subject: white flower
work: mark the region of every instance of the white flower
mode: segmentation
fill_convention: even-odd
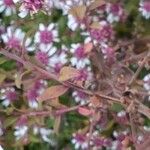
[[[0,146],[0,150],[4,150],[1,145]]]
[[[123,117],[127,114],[126,113],[125,111],[121,111],[117,113],[117,116],[119,117]]]
[[[70,58],[70,63],[71,61],[72,66],[74,66],[78,69],[82,69],[89,65],[90,65],[90,61],[86,53],[85,52],[84,46],[78,43],[76,44],[72,44],[71,47],[70,51],[73,55],[74,56]]]
[[[26,135],[28,130],[28,126],[24,125],[22,126],[16,126],[15,129],[14,135],[16,138],[16,140],[20,140],[22,138]]]
[[[25,37],[25,33],[19,28],[15,29],[14,27],[10,26],[7,28],[7,32],[1,35],[2,37],[2,39],[8,48],[12,49],[21,50],[22,48],[26,48],[24,49],[28,51],[33,51],[34,49],[35,48],[31,46],[31,41],[33,41],[29,38],[26,38],[26,41],[24,42]]]
[[[42,128],[41,127],[39,131],[41,136],[43,140],[44,141],[51,144],[51,145],[55,145],[56,144],[54,140],[55,139],[50,138],[49,136],[55,133],[54,132],[54,131],[50,129]]]
[[[148,132],[150,132],[150,127],[146,126],[144,126],[143,129]]]
[[[15,6],[12,0],[0,0],[0,13],[4,11],[4,14],[7,16],[9,16],[15,13],[16,11]]]
[[[150,1],[148,0],[143,1],[145,0],[141,0],[139,5],[140,5],[139,11],[143,14],[141,15],[147,19],[150,19]]]
[[[150,74],[148,74],[144,77],[143,81],[144,81],[143,87],[144,85],[145,90],[150,91]]]
[[[52,23],[47,26],[43,25],[45,24],[40,23],[39,25],[39,29],[36,33],[34,38],[34,42],[39,45],[39,49],[46,52],[51,49],[51,52],[53,48],[52,46],[53,42],[59,42],[58,35],[58,31],[54,28],[56,28],[56,25],[53,23]]]

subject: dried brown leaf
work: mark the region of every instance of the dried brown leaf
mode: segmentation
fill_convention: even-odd
[[[79,76],[79,71],[77,69],[70,67],[63,67],[60,72],[60,75],[59,80],[62,81],[66,81],[67,80],[72,79]]]
[[[53,86],[46,89],[38,98],[39,101],[45,101],[51,99],[57,98],[62,95],[66,92],[67,92],[68,89],[69,88],[62,85],[55,85],[57,86]]]
[[[105,4],[106,2],[103,0],[96,0],[90,5],[89,10],[97,9],[96,8],[101,6]]]
[[[86,6],[82,5],[83,6],[76,6],[71,8],[69,12],[75,17],[81,20],[85,17],[86,10]]]

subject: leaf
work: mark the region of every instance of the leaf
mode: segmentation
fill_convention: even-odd
[[[5,57],[0,57],[0,65],[6,62],[8,60],[4,58]]]
[[[118,103],[114,103],[111,107],[111,110],[115,112],[121,112],[119,111],[123,110],[123,106],[122,105]]]
[[[91,10],[96,9],[96,8],[101,6],[105,4],[106,2],[103,0],[96,0],[89,6],[89,10]]]
[[[92,111],[86,108],[80,107],[79,106],[78,111],[79,113],[84,116],[88,116],[91,115]]]
[[[56,117],[54,124],[54,131],[57,135],[59,132],[59,131],[61,120],[61,116],[60,115]]]
[[[99,22],[93,22],[90,26],[90,28],[95,29],[100,29],[101,26]]]
[[[59,79],[61,81],[65,81],[79,76],[80,74],[78,70],[74,68],[70,67],[63,67],[60,72],[60,76]]]
[[[29,73],[31,71],[29,70],[26,71],[21,74],[18,73],[15,78],[15,83],[16,87],[20,89],[21,88],[22,80],[23,76]]]
[[[69,12],[70,13],[75,17],[81,20],[85,17],[86,10],[86,6],[82,5],[83,6],[76,6],[71,8]]]
[[[62,85],[55,85],[57,86],[53,86],[46,89],[38,98],[39,101],[45,101],[51,99],[57,98],[62,95],[66,92],[67,92],[68,89],[69,88]]]
[[[91,51],[93,48],[93,44],[91,43],[86,43],[84,46],[85,53],[87,53],[91,52]]]
[[[11,117],[7,117],[4,122],[3,124],[5,128],[5,129],[13,124],[17,121],[17,118]]]
[[[6,76],[5,74],[1,73],[0,74],[0,84],[5,80]]]

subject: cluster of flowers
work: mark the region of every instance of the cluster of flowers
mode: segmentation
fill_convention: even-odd
[[[17,8],[19,5],[19,11],[18,16],[22,18],[32,15],[40,11],[42,11],[50,15],[50,11],[54,8],[62,10],[64,16],[67,16],[68,20],[67,25],[70,32],[74,32],[80,30],[84,42],[72,43],[68,46],[61,43],[57,23],[50,23],[47,25],[40,23],[33,37],[26,37],[26,33],[22,29],[17,27],[13,22],[7,27],[0,25],[0,39],[9,50],[13,50],[16,52],[23,52],[31,54],[34,54],[34,58],[38,63],[41,66],[48,71],[57,75],[59,74],[61,69],[65,66],[71,66],[75,68],[80,72],[80,76],[76,78],[76,82],[81,81],[83,82],[85,87],[95,79],[92,70],[92,63],[90,59],[90,54],[87,50],[87,46],[97,47],[98,46],[104,58],[104,61],[109,65],[113,64],[116,60],[115,54],[115,50],[112,45],[112,42],[115,38],[115,32],[113,28],[116,22],[120,22],[125,20],[127,15],[121,4],[117,3],[107,3],[100,7],[96,8],[96,13],[99,15],[79,17],[69,11],[74,7],[84,6],[89,7],[93,1],[87,0],[88,1],[80,0],[66,0],[68,1],[51,0],[0,0],[0,12],[4,12],[4,15],[9,16],[17,13]],[[99,149],[103,147],[114,150],[123,148],[127,136],[130,140],[130,136],[127,131],[123,132],[114,132],[113,139],[108,139],[104,137],[100,137],[99,132],[97,130],[91,134],[74,133],[72,142],[75,146],[75,149],[88,149],[89,144],[93,150]],[[47,82],[44,80],[38,80],[27,90],[25,90],[28,106],[32,109],[39,109],[39,104],[37,98],[47,86]],[[2,105],[7,108],[19,99],[18,92],[14,86],[0,89],[0,98],[2,101]],[[29,128],[27,118],[23,116],[18,121],[14,129],[15,129],[14,134],[17,140],[24,138],[26,138]],[[53,130],[44,128],[45,127],[33,126],[33,134],[42,136],[43,141],[50,143],[52,146],[57,143],[48,137],[54,133]],[[76,90],[71,93],[77,104],[86,105],[89,101],[89,96],[81,91]],[[141,0],[139,3],[139,11],[145,19],[150,19],[150,1],[146,0]],[[120,123],[126,124],[128,121],[127,113],[123,110],[115,114],[115,119]],[[146,92],[150,93],[150,74],[147,74],[143,80],[143,86]],[[144,131],[150,131],[149,127],[144,126]],[[3,135],[3,131],[0,127],[0,135]],[[139,137],[140,138],[136,140],[140,142],[143,140]],[[59,47],[56,45],[60,44]]]

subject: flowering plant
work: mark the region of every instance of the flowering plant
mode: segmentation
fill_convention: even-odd
[[[141,149],[148,150],[150,146],[150,51],[150,39],[149,35],[150,17],[150,0],[124,1],[110,0],[0,0],[0,15],[2,19],[0,21],[0,121],[0,149],[38,149],[36,150],[63,149],[100,150],[102,149],[113,150]]]

